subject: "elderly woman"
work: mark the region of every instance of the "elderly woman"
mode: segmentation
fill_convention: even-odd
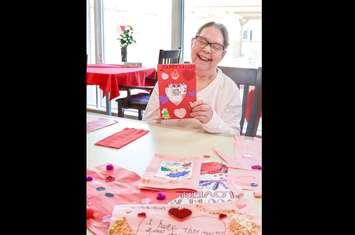
[[[209,22],[200,27],[196,35],[192,40],[191,58],[196,68],[196,77],[197,101],[190,104],[192,109],[191,116],[194,118],[175,120],[160,120],[158,85],[156,85],[151,96],[145,112],[143,120],[150,122],[160,122],[169,125],[181,126],[191,128],[201,128],[205,131],[211,133],[220,133],[238,135],[240,129],[239,124],[241,116],[241,103],[239,90],[235,83],[218,68],[216,67],[226,54],[226,49],[229,43],[228,33],[226,27],[221,24],[213,22]]]

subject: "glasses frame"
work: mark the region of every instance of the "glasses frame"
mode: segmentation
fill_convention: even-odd
[[[221,44],[217,43],[213,43],[208,41],[205,37],[198,35],[191,39],[196,41],[195,42],[200,38],[204,40],[207,44],[204,46],[201,45],[200,48],[202,48],[202,49],[208,46],[210,46],[211,50],[212,51],[217,54],[219,53],[223,53],[224,49],[225,51],[225,46]],[[213,49],[213,45],[217,45],[222,47],[222,50],[216,50],[214,47]]]

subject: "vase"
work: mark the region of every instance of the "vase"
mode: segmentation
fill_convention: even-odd
[[[123,62],[127,62],[127,47],[121,47],[121,61]]]

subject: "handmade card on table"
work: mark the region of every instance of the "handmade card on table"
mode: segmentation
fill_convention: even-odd
[[[118,132],[103,139],[97,142],[95,145],[120,149],[121,148],[130,143],[143,136],[149,132],[148,130],[132,128],[124,128],[123,130]]]
[[[196,101],[196,85],[195,64],[158,64],[158,74],[159,97],[160,107],[160,115],[161,119],[177,119],[190,118],[191,108],[189,102],[193,102]]]
[[[238,199],[243,195],[242,189],[234,184],[230,184],[228,176],[228,168],[226,165],[216,162],[204,162],[201,166],[201,170],[199,180],[199,190],[196,192],[184,192],[178,197],[174,200],[168,203],[174,205],[188,204],[209,203],[222,203]]]
[[[198,189],[198,185],[199,175],[201,167],[201,158],[195,157],[184,158],[180,157],[155,154],[154,158],[152,160],[149,164],[140,182],[139,188],[142,188],[155,190],[174,189],[180,191],[195,191]]]
[[[214,151],[218,154],[220,158],[226,162],[228,167],[249,170],[262,170],[261,153],[261,139],[257,138],[253,138],[242,136],[236,136],[234,144],[234,155],[229,155],[225,154],[222,150],[218,148],[214,148]]]
[[[107,165],[100,165],[92,169],[87,169],[87,201],[86,199],[87,207],[87,226],[90,231],[97,235],[106,235],[108,230],[113,209],[115,205],[119,204],[136,203],[140,204],[145,203],[155,203],[153,204],[165,203],[175,198],[181,194],[172,190],[164,192],[166,197],[164,201],[156,199],[157,195],[156,191],[144,190],[138,189],[138,183],[141,177],[135,173],[119,166],[109,164]]]
[[[89,133],[93,131],[97,130],[110,125],[117,123],[117,121],[111,119],[101,118],[96,118],[88,117],[87,120],[87,132]]]
[[[242,189],[251,191],[261,193],[261,182],[262,184],[261,175],[261,171],[253,170],[247,170],[241,169],[229,168],[229,172],[228,173],[231,180],[230,182],[231,184],[242,188]]]
[[[186,205],[183,207],[179,207],[168,205],[130,205],[118,205],[114,208],[108,235],[158,235],[181,235],[185,234],[206,235],[239,235],[244,234],[253,235],[257,235],[261,234],[261,227],[260,220],[252,216],[240,213],[230,204],[209,204]]]

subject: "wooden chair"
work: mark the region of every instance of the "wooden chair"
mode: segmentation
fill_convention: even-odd
[[[242,110],[242,116],[240,122],[240,134],[253,137],[257,136],[257,131],[261,115],[262,107],[262,68],[255,69],[251,68],[246,68],[224,67],[218,67],[237,84],[239,88],[243,87]],[[250,116],[247,125],[244,133],[244,125],[246,121],[246,113],[248,102],[248,98],[251,86],[255,88],[254,96],[251,105]]]
[[[145,109],[147,105],[157,79],[156,77],[152,78],[145,78],[153,85],[147,86],[132,86],[120,85],[120,89],[127,90],[127,97],[119,98],[115,100],[118,105],[118,117],[124,117],[124,109],[138,109],[138,120],[142,120],[142,113]],[[168,64],[179,63],[180,59],[181,51],[179,50],[160,50],[159,53],[158,64]],[[141,90],[136,94],[132,94],[132,91],[137,89]]]

